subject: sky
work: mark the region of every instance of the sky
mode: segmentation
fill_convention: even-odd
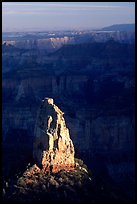
[[[2,2],[2,31],[5,32],[11,31],[10,32],[17,31],[21,32],[26,31],[38,31],[57,30],[80,29],[92,29],[101,28],[115,24],[135,23],[135,2]]]

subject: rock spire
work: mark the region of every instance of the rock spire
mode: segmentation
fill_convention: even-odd
[[[63,115],[65,114],[54,104],[54,102],[52,98],[45,98],[42,102],[38,112],[35,128],[35,136],[33,152],[34,159],[36,159],[38,165],[41,165],[44,171],[48,171],[57,172],[61,170],[73,170],[74,168],[74,152],[75,154],[73,143],[71,139],[70,138],[69,130],[66,126],[65,120]]]

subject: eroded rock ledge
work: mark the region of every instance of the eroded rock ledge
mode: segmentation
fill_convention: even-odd
[[[35,128],[35,137],[33,155],[38,165],[42,166],[43,171],[59,172],[61,170],[73,170],[75,165],[74,158],[74,146],[72,141],[70,138],[69,130],[66,126],[65,120],[63,115],[65,114],[54,104],[54,102],[52,98],[45,98],[42,102],[42,103],[38,112]]]

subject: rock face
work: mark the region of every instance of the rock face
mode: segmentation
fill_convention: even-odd
[[[42,102],[42,104],[39,110],[36,123],[35,130],[35,137],[33,155],[39,165],[42,165],[42,170],[47,171],[57,172],[64,169],[65,170],[72,170],[74,167],[74,148],[71,138],[70,140],[69,130],[66,126],[64,116],[63,118],[63,113],[54,103],[53,99],[51,98],[45,98]]]

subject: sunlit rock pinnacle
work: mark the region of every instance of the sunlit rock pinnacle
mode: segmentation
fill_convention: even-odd
[[[36,160],[38,165],[42,165],[42,167],[44,171],[48,171],[57,172],[61,170],[72,170],[74,167],[74,148],[72,140],[70,138],[69,130],[66,126],[65,120],[63,116],[64,113],[55,105],[53,99],[51,98],[45,98],[42,102],[38,114],[35,129],[35,139],[34,144],[33,155]]]

